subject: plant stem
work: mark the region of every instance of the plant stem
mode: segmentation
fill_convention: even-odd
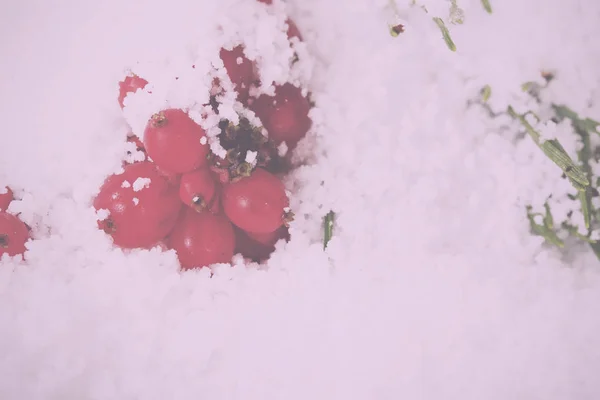
[[[456,46],[452,40],[449,32],[442,19],[438,17],[433,17],[433,20],[437,25],[442,33],[444,40],[446,43],[448,48],[452,51],[456,51]]]
[[[515,119],[519,120],[529,135],[541,149],[555,164],[561,168],[576,189],[580,191],[591,185],[586,175],[573,161],[556,139],[542,141],[541,136],[522,115],[517,114],[510,105],[507,110],[508,114]]]
[[[333,211],[330,211],[324,218],[323,224],[324,228],[324,242],[323,240],[324,245],[323,248],[326,249],[333,235],[333,228],[334,224],[335,214]]]
[[[486,11],[490,14],[492,14],[492,8],[490,3],[489,0],[481,0],[483,6]]]

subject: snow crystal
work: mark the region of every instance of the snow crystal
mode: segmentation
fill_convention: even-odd
[[[103,221],[107,219],[109,217],[110,213],[108,210],[104,209],[100,209],[96,211],[96,215],[99,221]]]
[[[124,180],[121,185],[122,188],[127,188],[131,187],[131,183],[129,182],[130,181]]]
[[[254,164],[257,158],[257,154],[259,154],[255,151],[248,151],[245,158],[245,162],[252,164]]]
[[[278,155],[282,157],[286,155],[288,151],[288,147],[286,143],[284,142],[282,142],[277,148]]]
[[[149,178],[138,177],[134,182],[133,184],[133,188],[134,192],[138,192],[144,189],[144,188],[148,188],[151,182],[151,179]]]
[[[135,197],[132,199],[134,205],[138,205],[139,203],[139,199]]]

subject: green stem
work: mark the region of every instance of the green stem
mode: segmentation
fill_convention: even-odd
[[[561,168],[576,189],[582,190],[591,185],[586,175],[579,167],[575,165],[573,161],[556,139],[542,141],[541,136],[528,122],[523,115],[517,114],[510,105],[507,110],[508,114],[515,119],[519,120],[529,135],[541,149],[557,166]]]
[[[333,235],[333,229],[335,217],[335,213],[331,210],[324,218],[323,224],[324,228],[324,242],[323,240],[324,245],[323,248],[326,249]]]
[[[486,11],[490,14],[492,14],[492,8],[490,3],[489,0],[481,0],[483,6]]]
[[[456,51],[456,46],[452,40],[449,32],[442,19],[438,17],[434,17],[433,20],[437,25],[442,33],[444,40],[446,43],[448,48],[452,51]]]

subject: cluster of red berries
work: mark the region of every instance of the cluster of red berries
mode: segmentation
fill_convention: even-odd
[[[242,115],[236,123],[220,118],[218,140],[226,155],[218,156],[212,152],[204,129],[185,110],[170,108],[154,114],[147,123],[141,139],[131,133],[128,138],[143,155],[134,162],[124,162],[123,172],[107,178],[94,201],[99,227],[112,237],[114,244],[123,248],[148,248],[159,244],[176,251],[182,270],[218,263],[228,263],[237,252],[254,261],[263,261],[271,254],[277,241],[289,238],[287,227],[293,216],[281,177],[290,170],[289,158],[278,151],[283,143],[291,149],[304,137],[312,124],[309,116],[310,102],[301,89],[288,82],[276,87],[274,96],[264,95],[255,98],[250,95],[250,89],[260,84],[256,65],[244,55],[244,47],[240,45],[231,50],[221,49],[220,56],[240,102],[257,116],[268,135]],[[149,82],[133,73],[120,82],[119,103],[123,109],[126,96],[146,86]],[[215,79],[215,89],[208,106],[218,115],[219,96],[225,91]],[[288,38],[300,38],[299,29],[288,19]]]
[[[12,190],[7,186],[0,195],[0,259],[5,253],[10,256],[23,255],[26,249],[25,244],[29,238],[29,228],[25,223],[21,221],[17,215],[14,215],[6,211],[14,198]]]

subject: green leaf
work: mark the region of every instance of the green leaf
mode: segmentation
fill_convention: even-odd
[[[576,165],[562,146],[556,139],[541,141],[541,136],[522,115],[517,114],[510,105],[507,110],[508,114],[515,119],[519,120],[529,135],[542,150],[556,165],[562,169],[574,187],[578,190],[584,190],[590,183],[585,173]]]
[[[323,222],[324,232],[324,249],[326,249],[329,243],[333,236],[333,230],[335,217],[335,213],[331,210],[324,218]]]
[[[546,213],[543,220],[544,226],[549,229],[554,229],[554,222],[552,214],[549,206],[547,202],[544,205],[544,206]]]
[[[599,261],[600,259],[600,242],[596,242],[594,243],[590,243],[590,247],[591,247],[594,253],[598,259]]]
[[[586,190],[580,190],[579,193],[579,198],[581,205],[581,209],[583,214],[585,227],[589,230],[590,228],[591,222],[590,207],[590,203],[589,192]]]
[[[482,89],[481,92],[482,100],[484,103],[488,101],[491,96],[491,88],[489,85],[485,85]]]
[[[535,82],[531,81],[527,81],[529,82],[526,82],[521,85],[521,89],[523,92],[527,92],[539,86],[539,84]]]
[[[578,114],[573,111],[569,108],[563,105],[553,105],[555,112],[560,119],[564,119],[565,118],[573,120],[577,120],[578,118]]]
[[[596,241],[591,239],[588,235],[583,235],[579,232],[577,227],[564,223],[563,223],[562,227],[567,230],[568,233],[572,236],[587,243],[596,243]]]
[[[589,118],[584,119],[586,120],[579,120],[578,124],[577,124],[579,128],[587,132],[591,132],[600,133],[598,129],[599,128],[600,124],[599,122]]]
[[[455,24],[459,24],[459,25],[464,23],[464,11],[459,7],[458,6],[456,0],[451,0],[450,15],[450,17],[451,23]]]
[[[564,243],[557,235],[554,230],[548,228],[547,226],[538,224],[535,221],[535,216],[540,215],[531,213],[531,206],[527,206],[527,214],[530,224],[531,229],[533,233],[544,238],[548,243],[556,246],[560,248],[564,248]]]
[[[489,0],[481,0],[483,6],[486,11],[490,14],[492,14],[492,8],[490,3]]]
[[[438,17],[434,17],[433,20],[437,25],[442,33],[444,40],[445,41],[448,48],[452,51],[456,51],[456,46],[452,40],[449,32],[442,19]]]
[[[562,105],[552,105],[552,106],[557,116],[560,120],[565,119],[565,118],[571,120],[576,128],[589,133],[600,133],[598,129],[600,126],[600,122],[590,118],[581,119],[578,114],[566,106]]]

